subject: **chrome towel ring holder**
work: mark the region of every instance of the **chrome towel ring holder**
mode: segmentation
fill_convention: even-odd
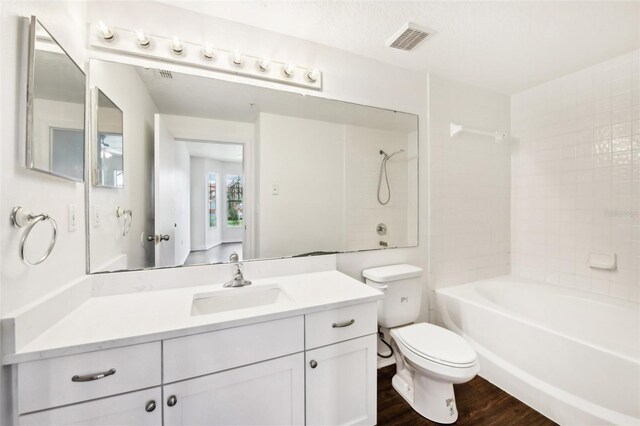
[[[46,214],[32,214],[23,207],[17,206],[12,209],[10,219],[12,226],[16,228],[26,227],[21,237],[19,248],[19,256],[24,263],[31,266],[40,264],[49,257],[53,250],[57,241],[58,230],[56,221],[50,216]],[[33,262],[28,259],[25,254],[25,244],[33,228],[40,222],[44,222],[47,221],[51,224],[53,232],[49,245],[44,255],[38,260]]]
[[[124,217],[122,227],[122,236],[127,236],[130,230],[132,223],[132,210],[126,210],[118,206],[116,210],[116,214],[117,218]]]

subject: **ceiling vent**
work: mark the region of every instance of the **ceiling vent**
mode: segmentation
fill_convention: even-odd
[[[169,71],[167,70],[159,69],[157,70],[161,78],[172,79],[172,73]]]
[[[422,42],[428,37],[434,34],[435,31],[424,28],[412,23],[405,23],[394,35],[394,36],[389,39],[386,44],[389,47],[407,51],[412,51]]]

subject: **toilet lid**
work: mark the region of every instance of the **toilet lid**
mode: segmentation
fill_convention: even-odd
[[[438,326],[426,323],[420,323],[400,328],[397,331],[397,335],[404,345],[419,355],[438,363],[457,366],[464,366],[472,364],[476,361],[476,353],[474,349],[465,339],[453,332]]]

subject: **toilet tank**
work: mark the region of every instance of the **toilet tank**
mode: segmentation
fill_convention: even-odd
[[[422,273],[422,269],[413,265],[399,264],[363,270],[362,275],[366,280],[366,284],[384,293],[385,297],[378,302],[378,322],[380,326],[387,328],[395,327],[415,322],[420,312],[421,303],[421,287],[419,279]]]

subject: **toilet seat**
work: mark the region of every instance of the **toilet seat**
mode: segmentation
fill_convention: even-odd
[[[477,363],[476,353],[473,347],[465,340],[462,337],[451,331],[435,325],[426,323],[419,323],[392,330],[393,337],[411,352],[419,357],[434,363],[450,367],[459,368],[465,368],[473,366]]]

